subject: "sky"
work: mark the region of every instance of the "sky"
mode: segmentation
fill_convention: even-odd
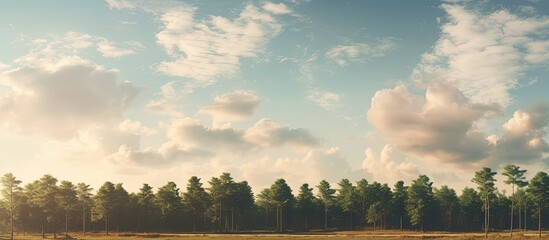
[[[361,178],[390,184],[402,179],[408,185],[421,174],[427,175],[436,187],[447,185],[459,190],[467,186],[474,187],[471,181],[475,171],[487,166],[500,173],[506,164],[516,164],[527,170],[529,178],[539,171],[549,171],[549,1],[543,1],[237,1],[163,1],[142,0],[64,1],[6,1],[0,3],[0,162],[0,174],[11,172],[26,184],[48,173],[61,180],[89,183],[96,189],[105,181],[120,182],[130,191],[137,191],[144,182],[157,188],[172,180],[183,189],[191,175],[206,181],[227,171],[238,181],[247,180],[256,193],[283,177],[295,191],[303,182],[315,186],[324,178],[335,187],[343,177],[355,182]],[[509,191],[500,174],[497,187]]]

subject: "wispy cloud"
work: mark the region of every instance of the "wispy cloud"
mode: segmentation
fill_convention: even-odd
[[[331,92],[327,92],[313,91],[313,92],[309,94],[307,98],[312,101],[316,103],[319,106],[327,110],[332,110],[341,106],[340,101],[340,96],[337,94]]]
[[[443,4],[442,9],[448,13],[448,22],[442,26],[442,32],[440,38],[431,51],[423,55],[421,62],[414,70],[414,79],[421,82],[436,80],[442,80],[454,83],[474,102],[485,103],[497,103],[505,107],[509,106],[513,100],[509,91],[518,85],[518,80],[527,69],[533,65],[545,64],[549,58],[547,40],[543,37],[549,33],[549,17],[523,17],[513,14],[506,10],[502,10],[486,14],[473,10],[468,5],[450,4]]]
[[[344,45],[339,45],[332,48],[326,53],[326,57],[335,62],[340,66],[344,67],[352,63],[361,63],[366,62],[374,58],[386,56],[384,55],[389,52],[396,49],[398,45],[396,38],[388,37],[369,42],[355,43]]]
[[[158,44],[163,47],[170,58],[159,63],[157,67],[158,72],[168,75],[188,78],[193,80],[187,83],[187,88],[191,88],[210,85],[216,82],[217,78],[234,76],[239,73],[242,58],[256,57],[258,53],[263,52],[269,40],[278,35],[282,30],[282,26],[274,16],[291,13],[291,9],[282,4],[265,3],[261,8],[250,4],[244,7],[236,17],[232,18],[217,16],[212,16],[207,19],[195,19],[196,8],[180,2],[168,1],[163,5],[173,5],[169,7],[156,6],[149,1],[142,1],[138,4],[122,0],[108,0],[109,5],[114,9],[134,9],[140,7],[156,16],[161,23],[161,29],[156,36]]]

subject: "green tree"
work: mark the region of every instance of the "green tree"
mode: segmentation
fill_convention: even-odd
[[[112,182],[107,181],[100,187],[93,199],[94,204],[92,208],[92,221],[96,221],[103,220],[105,221],[105,231],[108,236],[109,234],[109,218],[112,211],[115,200],[115,186]]]
[[[243,228],[244,222],[244,216],[246,211],[254,206],[254,195],[252,190],[247,181],[243,181],[241,182],[237,182],[235,186],[236,190],[234,196],[234,206],[238,213],[238,219],[236,222],[236,229],[232,229],[237,231]],[[234,222],[234,219],[231,221]]]
[[[383,208],[381,203],[380,202],[376,202],[371,205],[370,206],[367,213],[367,217],[368,223],[372,223],[374,227],[373,226],[374,232],[376,229],[376,222],[381,221],[382,215],[383,217]]]
[[[199,212],[203,214],[208,204],[209,200],[209,195],[202,186],[203,185],[200,181],[201,179],[193,175],[188,181],[186,191],[183,195],[183,202],[186,207],[192,211],[193,217],[193,232],[197,231],[196,230],[196,217]]]
[[[63,181],[60,183],[59,190],[59,199],[62,210],[63,209],[65,217],[65,235],[68,236],[68,231],[69,215],[75,211],[77,211],[76,210],[78,206],[77,191],[76,192],[77,187],[70,182],[68,181]]]
[[[223,222],[224,224],[224,229],[226,232],[229,228],[229,223],[227,213],[227,209],[233,209],[231,205],[234,203],[234,195],[236,190],[235,183],[233,179],[229,173],[223,173],[219,178],[213,177],[209,182],[210,186],[209,191],[212,202],[211,208],[213,213],[213,220],[217,222],[216,227],[216,231],[220,231]]]
[[[394,185],[394,189],[392,197],[392,207],[393,213],[399,217],[400,229],[401,231],[403,228],[403,217],[406,213],[406,200],[408,197],[407,191],[408,187],[404,186],[404,182],[403,181],[399,181]]]
[[[316,199],[313,193],[313,188],[309,188],[309,185],[305,182],[300,188],[296,201],[297,208],[299,209],[303,216],[304,220],[304,228],[307,232],[309,229],[308,223],[309,221],[309,216],[314,207]]]
[[[492,171],[490,168],[484,167],[482,170],[475,172],[475,177],[471,180],[478,185],[477,189],[478,188],[481,198],[484,199],[484,207],[483,207],[485,215],[484,222],[485,233],[485,237],[487,237],[490,224],[490,198],[494,195],[495,189],[495,181],[494,177],[497,173]]]
[[[9,219],[10,225],[10,239],[13,240],[14,226],[14,220],[16,211],[18,207],[18,201],[16,201],[18,197],[17,197],[20,193],[21,189],[18,184],[21,184],[21,181],[16,179],[16,177],[11,173],[6,173],[0,180],[2,187],[1,194],[3,198],[3,204],[6,208]]]
[[[434,196],[433,198],[432,183],[428,177],[424,175],[420,175],[417,179],[413,181],[411,185],[408,189],[408,198],[406,204],[406,208],[412,224],[416,226],[420,226],[422,232],[425,228],[425,219],[428,215],[430,210],[433,206]]]
[[[125,224],[126,220],[126,214],[128,213],[129,203],[129,193],[124,189],[123,184],[124,183],[117,183],[115,186],[114,195],[114,199],[112,211],[114,213],[111,215],[115,216],[116,231],[119,233],[120,229],[121,224],[124,228],[127,224]]]
[[[479,194],[472,188],[465,187],[462,191],[462,193],[459,198],[460,208],[461,212],[466,219],[470,226],[469,230],[473,231],[473,226],[476,226],[476,224],[478,217],[477,217],[482,208],[482,203]]]
[[[529,198],[533,201],[537,208],[538,216],[538,228],[539,236],[541,239],[541,220],[542,212],[543,208],[547,206],[549,202],[549,176],[544,172],[538,172],[530,181],[528,185],[527,191]]]
[[[271,200],[270,201],[276,206],[277,210],[277,231],[284,231],[285,229],[284,221],[285,217],[285,211],[287,207],[291,205],[294,201],[294,197],[291,189],[288,185],[284,179],[277,179],[271,186],[268,192]]]
[[[362,223],[362,227],[364,227],[366,216],[368,208],[369,198],[370,194],[370,190],[368,182],[366,179],[362,179],[357,182],[356,190],[357,200],[357,201],[362,212],[361,211],[361,216],[360,218]]]
[[[434,193],[434,197],[437,201],[441,210],[443,222],[442,224],[444,227],[444,222],[448,223],[447,224],[447,229],[452,230],[452,220],[455,212],[457,212],[459,208],[459,199],[456,194],[455,190],[451,189],[448,186],[444,185],[439,189],[435,189]]]
[[[53,232],[55,238],[57,237],[56,226],[59,220],[59,210],[60,208],[58,200],[59,196],[59,189],[57,185],[58,180],[51,175],[47,174],[32,183],[27,185],[26,188],[27,195],[29,196],[29,202],[33,207],[37,209],[40,215],[40,219],[42,231],[42,238],[45,238],[45,228],[47,224]]]
[[[336,191],[335,189],[332,189],[330,185],[326,180],[322,180],[319,184],[319,185],[316,186],[318,190],[318,198],[322,204],[324,208],[325,221],[324,228],[328,228],[328,212],[330,207],[334,205],[335,201],[335,197],[334,195]]]
[[[527,170],[520,170],[520,167],[519,167],[515,165],[506,165],[504,168],[504,172],[501,174],[507,177],[507,178],[508,179],[503,182],[512,186],[511,202],[511,213],[510,234],[512,238],[513,231],[514,205],[514,193],[515,187],[516,185],[519,189],[527,185],[528,183],[525,179],[524,173],[525,175],[526,171]]]
[[[353,186],[351,182],[347,179],[342,179],[338,184],[339,186],[337,198],[337,201],[341,207],[342,210],[349,215],[350,225],[350,229],[353,229],[353,215],[357,205],[357,201],[355,186]]]
[[[168,182],[167,184],[159,188],[155,196],[154,202],[160,210],[161,215],[161,219],[165,226],[166,226],[172,231],[176,229],[178,221],[178,217],[181,212],[182,208],[182,203],[181,198],[179,194],[179,189],[174,182]]]
[[[528,195],[524,189],[518,189],[515,193],[513,197],[513,199],[515,203],[515,209],[517,210],[518,214],[518,229],[522,229],[526,230],[526,221],[529,214],[527,214],[527,207],[531,204],[531,200],[528,196]]]
[[[82,182],[77,184],[77,198],[82,210],[82,231],[85,235],[86,231],[87,214],[89,210],[93,203],[92,198],[93,194],[90,192],[94,189],[88,185]]]
[[[142,217],[141,230],[144,231],[148,231],[150,213],[152,208],[154,204],[154,197],[153,188],[149,185],[145,183],[144,183],[140,189],[139,193],[137,193],[137,203],[139,207],[140,211],[139,218],[140,220],[142,215]]]
[[[273,204],[272,200],[270,188],[266,188],[261,191],[257,196],[256,205],[261,208],[265,209],[265,228],[269,228],[268,220],[269,218],[269,210],[274,207],[274,202]]]

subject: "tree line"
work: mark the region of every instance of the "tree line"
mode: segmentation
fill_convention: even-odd
[[[41,232],[43,237],[47,234],[57,234],[79,231],[85,233],[90,231],[119,232],[240,232],[250,230],[281,231],[307,231],[312,229],[343,230],[414,229],[420,231],[444,230],[449,231],[488,231],[492,229],[506,230],[523,229],[541,229],[549,223],[546,216],[549,203],[549,176],[544,172],[538,172],[529,182],[524,178],[525,171],[514,165],[507,165],[502,172],[506,178],[505,183],[512,186],[512,192],[509,196],[495,187],[495,172],[486,167],[476,172],[472,182],[476,184],[476,189],[467,187],[458,195],[455,190],[445,186],[435,188],[427,176],[421,175],[408,186],[401,181],[396,182],[393,187],[377,182],[370,182],[363,178],[355,183],[343,178],[335,187],[323,180],[314,186],[304,183],[295,194],[284,179],[278,179],[269,187],[255,195],[247,181],[235,181],[228,172],[207,181],[209,187],[205,188],[201,179],[195,176],[189,178],[186,187],[183,191],[172,181],[154,191],[150,185],[144,183],[137,193],[128,193],[121,183],[106,182],[96,191],[84,183],[74,184],[68,181],[59,181],[51,175],[46,175],[22,187],[20,181],[9,172],[1,177],[0,231],[11,235],[32,232]]]

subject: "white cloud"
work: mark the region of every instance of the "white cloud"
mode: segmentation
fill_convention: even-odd
[[[135,150],[131,147],[126,145],[121,145],[117,152],[107,157],[107,159],[117,165],[120,165],[126,167],[140,167],[145,166],[149,167],[162,168],[170,167],[187,162],[199,160],[205,158],[212,158],[213,153],[199,149],[187,147],[171,142],[167,142],[158,149],[148,147],[143,150]]]
[[[308,99],[314,102],[319,106],[327,110],[332,110],[336,108],[340,107],[340,96],[337,94],[330,92],[325,92],[313,91],[308,97]]]
[[[1,70],[5,69],[9,67],[10,66],[1,62],[0,63],[0,70]]]
[[[311,150],[302,158],[295,158],[287,157],[279,158],[275,160],[265,157],[255,161],[251,161],[243,164],[238,169],[241,173],[244,179],[246,179],[256,186],[263,187],[267,187],[278,178],[283,177],[296,192],[299,186],[304,183],[309,183],[312,187],[324,179],[332,183],[337,182],[343,178],[347,178],[353,180],[358,180],[362,175],[358,172],[351,169],[339,148],[335,147],[324,150],[320,149]]]
[[[141,44],[135,41],[121,42],[114,42],[102,37],[76,32],[68,32],[61,36],[54,36],[50,39],[36,39],[32,41],[33,48],[29,53],[14,60],[14,63],[18,65],[41,67],[50,70],[54,70],[60,66],[66,65],[70,63],[91,64],[90,60],[80,57],[81,52],[90,48],[94,48],[105,57],[119,57],[134,54],[136,50],[143,48]]]
[[[253,126],[245,130],[233,128],[229,126],[204,126],[198,120],[187,118],[174,120],[168,128],[168,137],[179,144],[214,151],[226,151],[239,154],[245,154],[259,150],[263,148],[286,146],[293,147],[297,149],[308,149],[315,147],[319,144],[319,139],[314,136],[308,131],[304,129],[291,129],[269,119],[261,119]]]
[[[332,48],[326,53],[326,57],[334,61],[342,67],[346,66],[350,63],[358,63],[367,61],[373,58],[385,56],[386,53],[393,50],[397,47],[396,39],[391,37],[383,38],[371,43],[355,43],[347,45],[340,45]]]
[[[274,14],[287,14],[292,13],[292,10],[284,4],[283,3],[275,4],[270,2],[266,2],[263,6],[264,9]]]
[[[547,135],[549,131],[549,105],[539,105],[527,111],[516,111],[511,119],[508,120],[503,126],[504,134],[497,142],[495,158],[503,162],[518,162],[525,163],[542,159],[546,153],[549,153],[549,145],[544,139]]]
[[[247,5],[236,18],[232,19],[213,15],[209,20],[194,20],[195,9],[191,7],[172,8],[161,13],[159,18],[162,23],[162,29],[157,35],[157,43],[163,47],[170,56],[171,60],[161,62],[158,66],[158,71],[165,74],[193,79],[192,86],[203,86],[211,84],[219,77],[228,77],[237,74],[239,70],[241,58],[253,57],[263,51],[270,39],[282,32],[282,26],[271,13],[260,9],[252,5]]]
[[[266,147],[281,146],[286,145],[301,149],[309,149],[319,145],[319,139],[307,130],[302,128],[292,129],[283,126],[279,123],[270,119],[264,119],[266,118],[260,120],[253,126],[246,131],[244,138],[255,145]]]
[[[143,48],[143,47],[140,43],[134,42],[127,42],[122,45],[127,45],[125,46],[119,46],[123,44],[119,44],[109,41],[105,40],[98,43],[97,44],[97,50],[102,53],[103,56],[106,57],[116,58],[129,55],[135,54],[135,49],[139,48]]]
[[[367,148],[365,152],[366,157],[362,163],[362,169],[373,176],[373,180],[384,183],[393,183],[399,180],[410,182],[417,177],[420,173],[417,165],[411,162],[400,152],[390,145],[385,145],[382,150],[379,157],[372,148]]]
[[[137,6],[135,1],[123,0],[106,0],[106,1],[111,9],[133,9],[137,7]]]
[[[367,113],[368,120],[390,143],[407,153],[436,162],[460,164],[474,164],[490,158],[490,146],[483,133],[474,128],[474,122],[480,119],[488,113],[500,111],[498,105],[491,105],[473,104],[457,89],[442,82],[430,83],[424,97],[411,94],[404,86],[398,86],[393,89],[386,89],[378,91],[373,98],[371,107]]]
[[[144,126],[142,126],[141,122],[133,120],[127,119],[118,124],[118,127],[121,132],[131,133],[143,135],[151,135],[157,133],[157,131]]]
[[[253,147],[252,144],[244,140],[244,131],[228,127],[222,128],[209,127],[202,125],[198,120],[187,118],[179,119],[173,120],[168,129],[168,136],[179,144],[194,147],[222,151],[227,151],[239,153],[250,151]]]
[[[161,96],[161,99],[156,100],[152,100],[147,104],[145,108],[148,112],[156,114],[165,114],[173,116],[181,119],[184,115],[182,112],[177,109],[177,103],[182,101],[182,97],[184,96],[182,91],[177,91],[174,85],[179,82],[172,81],[167,83],[162,86],[160,92],[155,94]]]
[[[487,14],[459,5],[443,4],[442,8],[448,13],[448,22],[442,26],[442,34],[431,52],[426,53],[422,57],[421,63],[416,66],[413,76],[417,81],[426,82],[434,80],[444,80],[454,83],[468,97],[475,103],[497,103],[505,107],[512,103],[513,99],[508,92],[518,85],[518,80],[526,69],[532,64],[543,64],[547,58],[546,36],[549,32],[549,17],[534,17],[528,18],[515,15],[506,10],[502,10]]]
[[[47,69],[39,67],[24,67],[4,72],[0,75],[2,84],[10,89],[0,100],[0,109],[1,129],[13,132],[43,134],[58,138],[69,138],[76,135],[79,130],[87,127],[104,124],[114,119],[120,119],[127,108],[139,91],[131,82],[119,81],[116,70],[107,70],[102,67],[86,63],[65,63],[55,63],[56,69]]]
[[[198,112],[209,115],[213,118],[214,122],[228,122],[245,120],[253,115],[260,101],[259,97],[250,91],[241,90],[237,90],[232,92],[223,94],[215,97],[213,104],[203,108]]]

